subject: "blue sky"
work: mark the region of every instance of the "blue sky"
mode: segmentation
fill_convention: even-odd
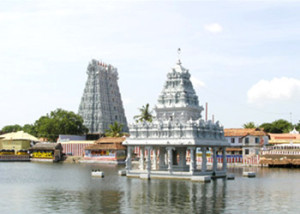
[[[184,66],[190,70],[198,97],[201,105],[209,104],[208,112],[210,119],[213,115],[226,128],[237,128],[250,121],[260,124],[282,118],[297,123],[300,119],[299,109],[300,105],[300,2],[292,1],[121,1],[1,1],[0,2],[0,128],[6,125],[32,123],[41,116],[57,108],[61,108],[77,112],[87,76],[86,69],[90,60],[94,58],[113,65],[119,69],[119,85],[128,122],[133,121],[132,117],[138,113],[138,108],[147,103],[154,107],[165,82],[167,73],[177,60],[177,48],[181,48],[181,60]]]

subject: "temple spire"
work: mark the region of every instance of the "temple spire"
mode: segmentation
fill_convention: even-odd
[[[176,64],[180,65],[181,63],[180,59],[181,49],[179,47],[177,51],[178,57],[178,63]]]

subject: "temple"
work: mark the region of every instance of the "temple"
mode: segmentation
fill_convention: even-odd
[[[123,131],[126,132],[128,131],[127,122],[125,115],[122,101],[120,91],[118,85],[118,74],[117,69],[111,65],[106,64],[93,59],[89,64],[87,70],[88,79],[87,79],[85,87],[81,101],[78,114],[81,115],[84,121],[84,125],[89,129],[89,133],[98,133],[102,134],[106,132],[104,131],[109,128],[109,125],[114,123],[115,121],[123,125]]]
[[[223,127],[218,122],[206,121],[200,118],[203,107],[199,105],[199,101],[192,84],[189,71],[183,67],[179,59],[176,64],[167,75],[167,80],[159,97],[158,102],[155,108],[156,116],[152,122],[142,122],[130,124],[129,127],[130,137],[126,139],[122,144],[127,146],[126,173],[128,177],[138,177],[147,179],[154,178],[176,178],[196,180],[202,181],[212,177],[225,177],[227,169],[226,158],[226,148],[229,144],[224,137]],[[132,156],[133,150],[138,150],[140,156],[138,169],[132,167]],[[224,161],[221,168],[218,168],[217,155],[217,151],[222,153]],[[207,152],[212,153],[213,159],[212,167],[207,167]],[[196,164],[196,149],[202,158],[201,164]]]

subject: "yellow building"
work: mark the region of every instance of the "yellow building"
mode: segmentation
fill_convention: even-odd
[[[300,144],[300,134],[282,133],[279,134],[269,133],[270,138],[269,143],[269,144],[273,145],[282,144]]]
[[[15,154],[16,154],[21,150],[28,150],[30,147],[31,142],[37,142],[38,140],[38,139],[31,135],[22,131],[17,131],[19,132],[15,132],[4,134],[5,135],[0,135],[0,150],[14,150]]]

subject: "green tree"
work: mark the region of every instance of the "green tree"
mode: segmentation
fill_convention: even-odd
[[[298,123],[294,125],[295,129],[298,131],[300,131],[300,120]]]
[[[272,124],[270,123],[264,123],[260,125],[259,128],[262,128],[265,132],[272,133],[271,130],[272,132]]]
[[[22,129],[23,131],[30,134],[34,136],[37,136],[37,134],[35,126],[31,124],[25,124]]]
[[[287,133],[291,131],[293,127],[291,123],[286,120],[282,119],[278,119],[280,120],[277,120],[273,122],[272,121],[273,128],[274,126],[273,133]]]
[[[243,128],[257,128],[257,127],[254,122],[250,122],[243,124]]]
[[[20,131],[22,130],[22,126],[21,126],[17,124],[13,125],[8,125],[3,127],[1,131],[3,133],[7,133]]]
[[[119,123],[115,121],[114,124],[110,124],[109,127],[109,129],[105,130],[105,136],[110,137],[119,137],[124,135],[125,133],[122,132],[123,128],[123,124],[119,124]]]
[[[264,123],[260,125],[260,129],[261,128],[265,129],[263,130],[270,133],[288,133],[292,128],[293,127],[291,123],[286,120],[282,119],[278,119],[280,120],[276,120],[271,123]]]
[[[38,137],[43,137],[47,138],[51,141],[56,141],[58,137],[59,134],[68,134],[77,135],[86,134],[89,130],[83,125],[83,121],[82,117],[74,113],[75,112],[67,111],[62,109],[58,109],[56,110],[51,112],[45,116],[40,117],[34,124],[36,132]]]
[[[152,122],[153,118],[152,112],[149,109],[149,105],[147,102],[146,106],[142,106],[142,108],[139,108],[140,114],[140,115],[133,116],[135,117],[133,118],[137,121],[135,122],[141,122],[145,121]]]

